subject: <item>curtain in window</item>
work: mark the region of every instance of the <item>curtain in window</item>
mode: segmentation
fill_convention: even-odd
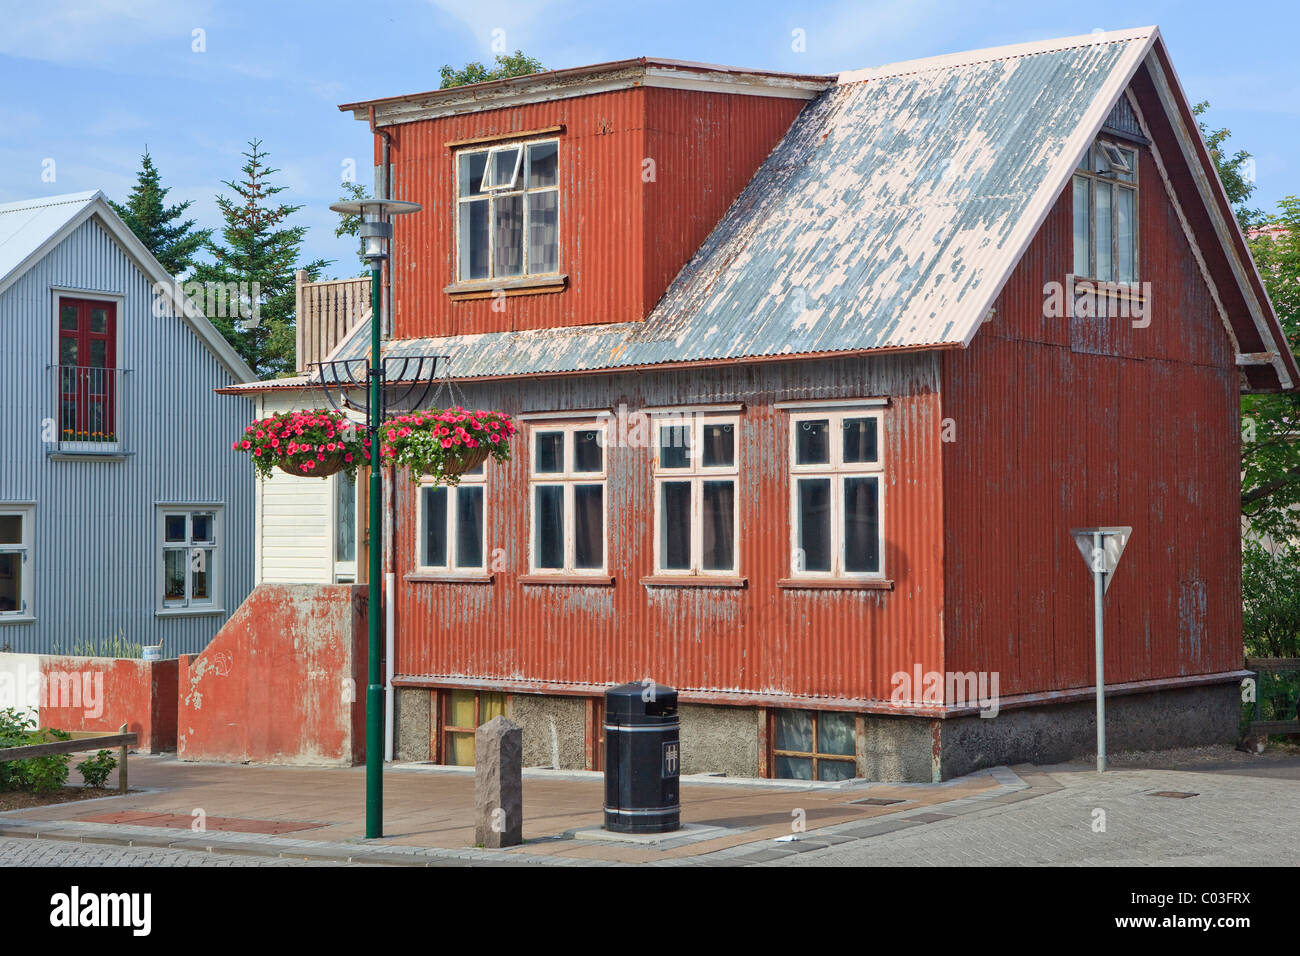
[[[603,485],[575,485],[574,490],[574,567],[581,569],[600,569],[603,565]]]
[[[523,274],[523,195],[502,196],[494,200],[495,211],[494,234],[494,275],[499,278]]]
[[[533,274],[553,273],[558,271],[558,191],[529,194],[529,272]]]
[[[731,570],[735,568],[734,549],[734,483],[730,481],[707,481],[703,483],[702,518],[702,566],[704,570]]]

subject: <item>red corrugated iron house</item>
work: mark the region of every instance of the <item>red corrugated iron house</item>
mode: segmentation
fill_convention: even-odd
[[[343,106],[374,129],[379,187],[425,208],[396,222],[387,355],[442,354],[462,403],[514,413],[524,422],[513,460],[450,489],[394,482],[396,757],[450,763],[472,761],[472,727],[503,709],[523,725],[530,764],[599,767],[603,688],[647,676],[681,690],[684,771],[823,778],[942,779],[983,765],[1086,754],[1093,742],[1091,581],[1068,529],[1126,523],[1134,530],[1107,601],[1111,749],[1232,740],[1242,671],[1238,507],[1238,393],[1295,388],[1297,371],[1156,28],[1146,28],[934,58],[830,76],[789,75],[645,58]],[[365,335],[353,335],[338,354],[364,354]]]

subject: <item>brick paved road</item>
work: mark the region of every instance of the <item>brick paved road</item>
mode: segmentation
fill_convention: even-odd
[[[1289,779],[1225,773],[1135,770],[1109,771],[1104,777],[1079,769],[1042,768],[1064,788],[1029,800],[824,849],[788,855],[761,864],[804,866],[851,865],[881,866],[1052,865],[1108,866],[1113,865],[1296,865],[1300,837],[1300,781]],[[1151,796],[1155,790],[1194,792],[1200,795],[1184,799]],[[1105,811],[1106,832],[1093,832],[1094,810]]]
[[[0,838],[0,866],[48,866],[71,867],[120,866],[131,867],[166,867],[297,866],[348,865],[340,863],[331,863],[161,848],[118,846],[67,841],[20,838]]]

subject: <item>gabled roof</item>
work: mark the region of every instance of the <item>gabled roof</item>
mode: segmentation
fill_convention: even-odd
[[[165,290],[172,307],[235,379],[240,382],[254,381],[257,377],[224,337],[188,299],[162,265],[114,211],[101,191],[89,191],[0,204],[0,295],[4,292],[85,221],[93,217],[118,243],[155,285]]]
[[[1120,96],[1144,63],[1159,81],[1164,111],[1191,113],[1166,60],[1157,28],[1148,27],[923,59],[839,75],[837,83],[804,111],[644,322],[392,341],[386,355],[449,354],[454,377],[471,378],[567,373],[674,363],[705,363],[967,346]],[[1300,377],[1200,136],[1182,120],[1172,124],[1199,198],[1208,217],[1196,240],[1213,246],[1240,307],[1222,310],[1234,342],[1262,342],[1274,388],[1292,388]]]

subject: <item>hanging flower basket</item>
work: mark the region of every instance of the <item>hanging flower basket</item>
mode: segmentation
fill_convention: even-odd
[[[449,485],[458,484],[462,476],[490,459],[503,462],[510,459],[509,440],[517,430],[507,414],[495,411],[469,410],[457,406],[451,409],[417,412],[392,419],[380,426],[380,461],[407,468],[410,479],[415,483],[425,476]]]
[[[352,478],[359,467],[369,461],[369,448],[361,430],[346,416],[331,410],[318,409],[281,413],[252,422],[245,429],[245,437],[232,443],[232,449],[248,454],[261,478],[267,478],[276,467],[288,474],[300,477],[324,478],[344,470]]]

